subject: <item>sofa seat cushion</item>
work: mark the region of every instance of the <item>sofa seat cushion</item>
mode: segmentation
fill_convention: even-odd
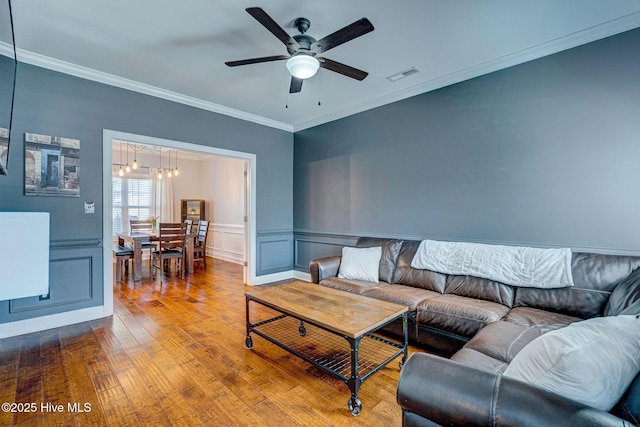
[[[481,329],[488,324],[499,320],[510,310],[506,306],[492,302],[460,296],[448,294],[428,299],[417,305],[416,324],[428,326],[468,338],[472,337]]]
[[[520,325],[503,321],[498,321],[488,325],[482,329],[465,345],[464,349],[477,351],[489,357],[505,363],[510,363],[514,356],[531,341],[542,335],[541,329],[534,327]]]
[[[407,306],[409,311],[416,311],[417,305],[426,299],[441,296],[441,294],[433,291],[402,285],[394,284],[382,287],[370,289],[364,292],[363,295],[390,302]]]
[[[516,307],[509,312],[502,320],[511,323],[527,327],[535,327],[540,328],[543,333],[562,328],[568,326],[569,324],[584,320],[579,318],[529,307]]]
[[[388,283],[380,281],[381,282],[371,282],[359,280],[342,279],[337,277],[329,277],[320,281],[320,285],[357,294],[362,294],[366,291],[380,287],[384,287],[389,285]]]
[[[451,360],[482,370],[494,373],[500,373],[504,371],[508,365],[507,363],[498,359],[489,356],[476,350],[468,348],[466,346],[454,354],[450,359]]]

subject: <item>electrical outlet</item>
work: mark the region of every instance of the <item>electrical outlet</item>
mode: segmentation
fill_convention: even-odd
[[[95,213],[95,202],[86,202],[85,200],[84,205],[84,213],[88,214],[92,214]]]

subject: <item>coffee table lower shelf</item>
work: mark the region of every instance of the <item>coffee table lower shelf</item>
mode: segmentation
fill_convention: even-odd
[[[351,397],[347,403],[352,415],[359,415],[362,405],[358,397],[360,385],[369,377],[399,356],[403,356],[400,364],[400,368],[407,358],[407,344],[396,342],[371,332],[355,338],[347,337],[284,313],[256,323],[249,322],[248,300],[247,303],[247,332],[245,345],[249,350],[254,346],[250,333],[254,333],[336,377],[344,381],[351,391]],[[406,329],[406,312],[401,316]]]

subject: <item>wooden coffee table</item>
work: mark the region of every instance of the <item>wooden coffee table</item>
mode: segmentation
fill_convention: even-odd
[[[362,382],[402,354],[401,367],[407,357],[408,341],[407,307],[307,282],[294,282],[246,292],[246,347],[251,349],[253,345],[252,332],[341,379],[347,384],[351,392],[348,406],[353,415],[358,415],[363,407],[357,395]],[[375,334],[378,329],[402,317],[404,340],[400,342]],[[250,320],[250,301],[270,308],[277,313],[254,323]]]

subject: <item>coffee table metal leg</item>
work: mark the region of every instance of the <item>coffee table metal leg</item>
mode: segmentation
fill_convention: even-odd
[[[408,356],[408,325],[407,314],[406,312],[402,314],[403,334],[403,356],[399,364],[400,368],[401,370]]]
[[[251,349],[253,345],[251,336],[250,335],[250,323],[249,304],[250,300],[247,296],[246,299],[246,304],[245,308],[246,314],[246,337],[245,344],[248,349]]]
[[[347,382],[348,385],[351,392],[351,397],[348,402],[348,408],[355,417],[360,414],[362,408],[362,404],[358,398],[359,389],[362,381],[359,377],[358,354],[361,337],[356,338],[346,338],[349,342],[351,350],[351,376]]]

